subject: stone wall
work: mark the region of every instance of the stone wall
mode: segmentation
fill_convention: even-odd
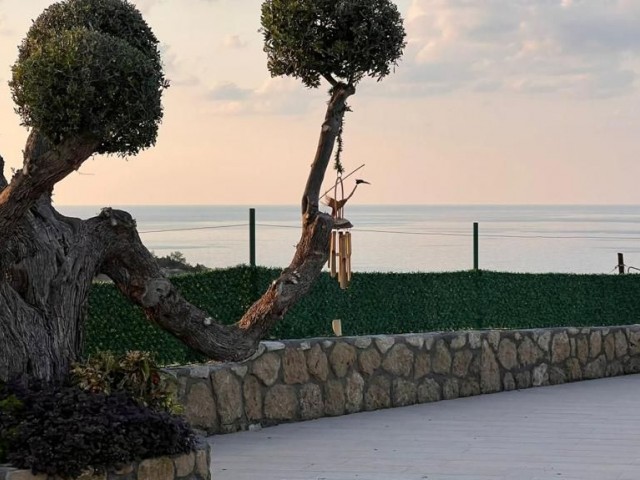
[[[529,330],[504,330],[330,338],[299,341],[263,342],[259,353],[247,362],[173,368],[179,379],[181,401],[185,405],[187,418],[194,427],[210,433],[223,433],[290,421],[296,421],[481,394],[640,372],[640,325],[606,328],[564,328]]]
[[[86,473],[76,480],[211,480],[210,465],[211,459],[210,446],[205,440],[201,438],[195,451],[185,455],[148,459],[100,474]],[[0,480],[61,480],[56,476],[47,476],[46,474],[34,475],[29,470],[19,470],[6,466],[0,465]]]

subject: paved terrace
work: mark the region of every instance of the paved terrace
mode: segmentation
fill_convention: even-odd
[[[492,394],[277,426],[256,431],[210,437],[213,447],[213,480],[552,480],[640,480],[640,375],[626,376]]]

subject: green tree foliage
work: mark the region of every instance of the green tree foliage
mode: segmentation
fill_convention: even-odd
[[[169,85],[163,74],[158,45],[158,41],[136,8],[125,0],[67,0],[50,6],[36,19],[19,48],[19,57],[12,69],[11,91],[24,126],[35,128],[55,143],[71,137],[95,139],[99,142],[97,153],[133,154],[154,144],[162,116],[161,93]]]
[[[263,3],[261,20],[264,39],[264,49],[268,56],[268,68],[273,76],[287,75],[301,79],[305,86],[312,88],[318,87],[322,77],[332,77],[354,86],[365,76],[381,79],[390,73],[391,69],[402,55],[405,35],[402,19],[395,5],[390,0],[267,0]]]

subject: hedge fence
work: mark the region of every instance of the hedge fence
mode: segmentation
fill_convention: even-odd
[[[563,326],[615,325],[640,323],[640,275],[513,274],[484,271],[466,271],[447,273],[356,273],[349,288],[342,292],[335,280],[323,273],[309,295],[302,299],[272,332],[273,339],[316,337],[332,335],[331,320],[341,318],[344,335],[356,335],[487,328],[529,328]],[[147,350],[155,353],[159,362],[166,364],[194,362],[204,360],[170,335],[147,322],[139,309],[131,305],[110,283],[96,283],[90,295],[86,354],[100,350],[109,350],[119,353],[132,349]],[[234,323],[279,273],[276,269],[241,267],[175,277],[171,280],[188,300],[224,323]]]

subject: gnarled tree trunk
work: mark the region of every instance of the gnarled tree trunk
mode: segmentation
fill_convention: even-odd
[[[319,193],[345,109],[345,100],[356,91],[351,85],[334,83],[318,146],[302,199],[302,233],[292,262],[236,324],[225,326],[185,300],[162,273],[150,253],[141,242],[133,219],[125,212],[105,208],[96,218],[81,220],[62,216],[51,206],[51,192],[56,183],[78,168],[93,152],[97,142],[87,139],[73,139],[54,146],[33,130],[27,143],[23,168],[8,184],[3,176],[3,163],[0,157],[0,381],[22,376],[50,380],[61,379],[82,352],[89,291],[94,277],[101,272],[109,276],[121,292],[142,308],[149,319],[204,355],[216,360],[242,360],[255,353],[259,341],[293,304],[306,294],[320,273],[328,257],[332,217],[319,211]]]

